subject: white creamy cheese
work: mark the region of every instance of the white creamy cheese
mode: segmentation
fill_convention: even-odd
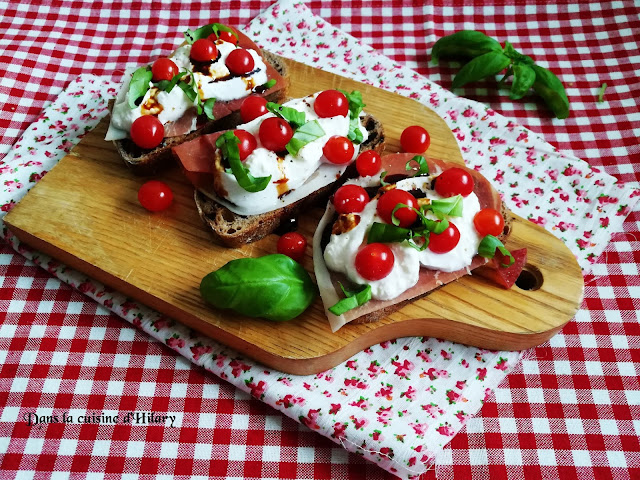
[[[225,63],[229,53],[236,48],[235,44],[218,39],[215,43],[219,53],[218,60],[212,63],[207,75],[196,71],[194,75],[198,89],[198,93],[203,100],[214,98],[218,101],[228,101],[242,98],[249,95],[254,87],[262,85],[268,81],[267,68],[259,54],[253,50],[248,50],[253,58],[255,65],[252,75],[240,76],[231,75]],[[160,106],[161,111],[157,116],[163,125],[178,120],[190,108],[196,105],[189,99],[181,88],[175,87],[170,93],[151,88],[145,96],[139,107],[131,109],[128,104],[129,97],[128,92],[131,76],[128,72],[111,114],[111,121],[105,140],[116,140],[128,138],[132,122],[143,115],[144,105],[151,99]],[[178,48],[170,57],[178,67],[180,71],[193,71],[194,67],[189,57],[191,46],[187,44]],[[196,130],[196,119],[194,116],[191,126],[190,131]],[[150,88],[154,83],[150,82]]]
[[[243,163],[253,177],[271,176],[271,181],[265,189],[259,192],[250,193],[240,187],[234,175],[226,172],[221,173],[221,186],[227,193],[224,198],[232,204],[231,211],[242,214],[255,214],[262,213],[287,205],[295,198],[303,198],[298,195],[291,195],[295,191],[305,196],[323,186],[335,181],[346,169],[346,165],[335,165],[328,162],[323,154],[323,148],[329,138],[335,135],[347,136],[349,129],[349,116],[338,116],[326,118],[319,118],[312,107],[318,93],[304,98],[291,100],[283,105],[305,113],[306,121],[317,120],[325,133],[323,136],[303,146],[296,156],[289,154],[280,159],[275,153],[263,147],[259,137],[259,129],[262,121],[275,115],[268,113],[236,128],[252,133],[257,142],[257,147]],[[307,192],[305,188],[310,186],[310,179],[314,180],[313,189]],[[359,126],[365,139],[367,135],[366,128]],[[359,146],[355,145],[354,159],[359,151]]]
[[[455,224],[460,232],[460,240],[457,246],[449,252],[441,254],[435,253],[428,249],[419,252],[405,242],[388,244],[394,253],[395,261],[391,273],[385,278],[375,281],[364,280],[355,269],[355,256],[366,242],[366,236],[373,222],[385,223],[376,213],[377,199],[371,200],[360,214],[360,223],[350,231],[340,234],[332,234],[324,252],[324,259],[328,268],[344,274],[353,282],[360,285],[371,284],[373,300],[389,300],[396,297],[417,283],[420,267],[449,272],[464,268],[470,264],[477,251],[481,239],[474,227],[473,218],[480,209],[480,204],[474,192],[463,198],[463,217],[446,217],[450,222]],[[430,200],[443,198],[430,188],[432,177],[416,177],[397,182],[396,187],[405,190],[422,190]]]

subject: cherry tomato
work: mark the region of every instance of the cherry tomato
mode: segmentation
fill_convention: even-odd
[[[150,115],[143,115],[135,120],[131,125],[130,134],[132,141],[141,148],[146,149],[153,149],[162,143],[164,136],[164,127],[157,117]]]
[[[175,63],[171,59],[167,58],[159,58],[153,63],[152,68],[152,81],[156,82],[162,80],[170,80],[179,73],[179,69]]]
[[[252,71],[255,66],[254,60],[249,51],[241,48],[237,48],[228,55],[225,63],[227,67],[233,74],[242,75]]]
[[[243,122],[247,123],[267,113],[268,111],[266,106],[268,101],[263,97],[255,95],[251,95],[245,99],[242,103],[240,108],[240,112]]]
[[[163,210],[169,207],[173,200],[173,193],[170,187],[166,183],[156,180],[152,180],[143,184],[138,191],[138,200],[143,207],[149,211],[154,212]]]
[[[474,225],[478,233],[482,236],[490,235],[497,236],[503,232],[504,226],[504,219],[501,213],[494,209],[486,208],[479,211],[474,217]]]
[[[353,143],[348,138],[341,136],[331,136],[323,148],[323,153],[329,162],[340,165],[348,163],[352,160],[355,150]]]
[[[280,237],[277,243],[277,252],[288,256],[294,260],[300,262],[304,256],[307,244],[306,238],[302,235],[296,232],[288,232]]]
[[[380,171],[381,167],[381,158],[380,154],[373,150],[368,150],[361,153],[356,159],[356,168],[360,176],[374,176]]]
[[[444,197],[451,197],[459,194],[466,198],[473,190],[474,186],[474,181],[471,175],[462,168],[455,167],[446,170],[437,177],[435,181],[435,188],[436,192]]]
[[[333,199],[334,206],[337,212],[341,214],[356,213],[361,212],[365,207],[369,200],[369,196],[364,188],[357,185],[350,184],[340,187],[335,193]]]
[[[277,152],[283,151],[293,135],[293,130],[287,121],[279,117],[269,117],[262,122],[259,129],[259,137],[261,142],[264,147],[272,151]]]
[[[358,252],[355,259],[355,267],[357,272],[365,279],[371,281],[379,280],[386,277],[392,271],[395,260],[393,252],[387,245],[380,243],[372,243],[367,245]]]
[[[451,222],[449,222],[449,227],[439,234],[431,232],[429,236],[429,243],[428,247],[432,252],[441,254],[449,252],[456,247],[460,239],[460,233],[457,227]]]
[[[232,43],[236,45],[238,44],[239,40],[233,33],[226,31],[221,30],[217,36],[215,33],[210,34],[207,38],[213,42],[219,39],[228,42]],[[232,28],[234,31],[236,30]]]
[[[190,58],[195,61],[203,63],[208,62],[217,58],[218,53],[216,45],[212,41],[208,39],[198,39],[192,44],[190,54]]]
[[[243,161],[254,151],[257,146],[257,142],[254,136],[250,132],[241,129],[237,129],[233,132],[240,141],[238,145],[239,150],[240,160]]]
[[[402,132],[400,141],[402,149],[406,152],[415,153],[424,153],[428,148],[430,144],[430,137],[428,132],[421,126],[414,125],[408,127]]]
[[[417,201],[413,195],[406,191],[396,188],[386,192],[379,198],[377,206],[377,212],[383,221],[392,225],[392,215],[393,211],[398,204],[404,204],[417,209],[418,205]],[[399,226],[405,228],[413,224],[417,218],[417,213],[410,208],[405,207],[398,209],[395,213],[395,217],[400,221]]]
[[[337,116],[347,116],[349,113],[349,107],[347,98],[344,94],[336,90],[327,90],[320,93],[316,98],[314,104],[314,110],[317,115],[322,118]]]

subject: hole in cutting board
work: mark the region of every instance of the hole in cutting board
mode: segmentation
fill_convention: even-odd
[[[543,282],[543,276],[538,268],[530,264],[526,264],[520,274],[515,283],[517,287],[523,290],[533,291],[538,290],[542,286]]]

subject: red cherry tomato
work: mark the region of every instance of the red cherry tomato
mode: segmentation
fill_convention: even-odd
[[[466,198],[474,189],[474,181],[471,175],[465,170],[461,168],[455,167],[444,171],[435,179],[435,188],[436,192],[444,197],[451,197],[459,194]]]
[[[260,141],[264,147],[272,151],[277,152],[283,151],[293,135],[293,131],[288,122],[281,118],[277,117],[269,117],[262,122],[259,129],[259,135]]]
[[[226,31],[221,30],[217,36],[215,33],[210,34],[207,38],[213,42],[219,39],[228,42],[232,43],[236,45],[238,44],[239,40],[233,33]],[[236,30],[232,28],[232,30]]]
[[[398,204],[404,204],[417,209],[418,205],[417,201],[413,195],[406,191],[397,188],[388,191],[379,198],[377,206],[377,212],[383,221],[392,225],[392,213]],[[410,208],[399,208],[395,213],[395,217],[400,221],[399,226],[405,228],[413,224],[417,218],[417,213]]]
[[[456,247],[460,239],[460,233],[457,227],[451,222],[449,222],[449,227],[439,234],[431,232],[429,236],[429,243],[428,248],[435,253],[439,253],[440,254],[449,252]]]
[[[406,152],[415,153],[424,153],[428,148],[430,144],[430,137],[428,132],[421,126],[414,125],[408,127],[402,132],[400,141],[402,149]]]
[[[337,212],[341,214],[356,213],[361,212],[365,207],[369,200],[369,196],[364,188],[357,185],[350,184],[340,187],[335,193],[333,199],[334,206]]]
[[[239,150],[240,160],[243,161],[254,151],[257,146],[257,142],[254,136],[250,132],[241,129],[237,129],[233,132],[240,141],[238,145]]]
[[[277,243],[277,252],[288,256],[294,260],[300,262],[304,256],[307,244],[306,238],[302,235],[296,232],[288,232],[280,237]]]
[[[331,136],[323,148],[323,153],[329,162],[340,165],[348,163],[352,160],[355,150],[353,143],[348,138],[341,136]]]
[[[355,259],[355,267],[357,272],[365,279],[371,281],[379,280],[386,277],[392,271],[395,260],[393,252],[387,245],[380,243],[372,243],[367,245],[358,252]]]
[[[486,208],[479,211],[474,217],[474,225],[480,236],[492,235],[497,236],[503,232],[504,226],[504,219],[501,213],[494,209]]]
[[[242,103],[240,108],[240,112],[243,122],[247,123],[267,113],[268,111],[266,106],[268,101],[263,97],[253,95],[246,98]]]
[[[153,149],[162,143],[164,136],[164,127],[157,117],[150,115],[143,115],[135,120],[131,125],[130,134],[132,141],[141,148],[146,149]]]
[[[162,80],[170,80],[179,73],[179,69],[175,63],[171,59],[167,58],[159,58],[153,63],[152,68],[152,81],[156,82]]]
[[[163,210],[169,207],[173,200],[173,193],[170,187],[163,182],[156,180],[152,180],[143,184],[138,191],[138,199],[140,204],[149,211],[154,212]]]
[[[349,107],[347,98],[344,94],[336,90],[327,90],[320,93],[316,98],[314,104],[314,110],[317,115],[322,118],[337,116],[347,116],[349,113]]]
[[[251,72],[255,66],[254,60],[249,51],[241,48],[237,48],[228,55],[225,63],[228,69],[235,75],[242,75]]]
[[[208,62],[217,58],[218,53],[216,45],[212,41],[208,39],[198,39],[192,44],[190,54],[190,58],[195,61],[203,63]]]
[[[381,155],[374,150],[368,150],[361,153],[356,159],[356,168],[360,176],[364,177],[367,176],[374,176],[380,171],[381,167]]]

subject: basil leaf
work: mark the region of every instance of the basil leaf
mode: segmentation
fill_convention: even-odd
[[[608,85],[606,84],[608,83],[603,83],[600,88],[598,93],[598,97],[597,102],[599,103],[603,103],[604,101],[604,97],[605,91]]]
[[[566,119],[569,115],[569,102],[563,84],[554,73],[540,66],[534,65],[532,67],[535,73],[535,81],[533,84],[533,88],[536,92],[545,102],[551,108],[557,119]]]
[[[510,42],[505,41],[504,54],[508,57],[515,61],[513,63],[520,63],[526,65],[533,65],[534,63],[533,59],[530,56],[524,55],[514,49]]]
[[[184,32],[184,36],[186,40],[189,44],[193,44],[198,39],[206,38],[213,33],[219,36],[219,31],[226,31],[232,33],[237,39],[239,35],[231,28],[223,24],[217,23],[211,23],[213,24],[206,25],[195,30],[188,29]]]
[[[523,97],[530,89],[535,81],[536,77],[535,71],[529,65],[517,63],[514,63],[512,67],[514,76],[510,91],[510,99],[517,100]]]
[[[492,51],[476,57],[463,66],[454,79],[452,83],[452,88],[458,88],[468,83],[477,81],[486,77],[494,75],[505,69],[511,63],[511,59],[501,52],[496,51]]]
[[[363,101],[361,92],[355,90],[350,93],[340,89],[337,90],[344,94],[348,101],[350,117],[349,130],[347,137],[350,140],[355,144],[361,144],[364,140],[364,136],[360,128],[360,114],[366,105]]]
[[[135,108],[139,105],[138,100],[143,99],[150,87],[150,83],[152,79],[152,74],[150,66],[143,66],[134,71],[129,85],[128,96],[128,104],[131,109]]]
[[[492,235],[486,235],[481,241],[478,250],[478,254],[486,258],[490,259],[494,257],[497,249],[505,256],[510,257],[510,262],[507,264],[502,263],[502,267],[507,267],[511,265],[515,262],[514,258],[501,241],[496,237]]]
[[[293,136],[286,146],[287,151],[292,155],[296,156],[301,148],[311,142],[325,135],[325,132],[317,120],[313,120],[306,123],[300,127],[295,131]]]
[[[217,308],[230,309],[247,316],[264,318],[275,321],[288,321],[300,315],[309,307],[316,297],[317,290],[307,271],[297,262],[282,254],[272,254],[257,258],[242,258],[230,261],[220,269],[210,273],[203,278],[200,285],[200,292],[204,300]]]
[[[360,127],[360,123],[359,118],[351,118],[349,126],[349,131],[347,135],[347,138],[357,145],[361,144],[364,140],[364,136],[362,132],[359,127]]]
[[[368,302],[372,298],[371,291],[371,286],[367,284],[355,291],[348,291],[340,284],[341,287],[346,297],[328,309],[332,313],[335,315],[341,315]]]
[[[266,90],[272,87],[277,83],[275,79],[270,79],[264,84],[259,87],[257,87],[261,90]]]
[[[232,173],[235,177],[239,185],[245,190],[251,193],[262,191],[267,187],[272,177],[254,177],[250,174],[248,169],[241,163],[238,145],[240,141],[233,131],[227,131],[216,140],[216,145],[221,151],[223,157],[227,159],[230,165]]]
[[[209,98],[204,102],[203,107],[204,112],[209,119],[214,120],[215,118],[213,111],[215,105],[216,99],[214,98]]]
[[[189,84],[183,81],[179,81],[177,84],[179,88],[181,88],[188,98],[193,102],[198,104],[199,107],[199,103],[198,101],[199,97],[195,89]]]
[[[449,223],[447,219],[435,220],[429,219],[423,216],[422,221],[424,226],[427,231],[437,234],[441,234],[443,232],[449,227]]]
[[[383,171],[382,173],[381,171],[380,180],[381,186],[386,186],[391,184],[383,179],[389,174],[388,173],[387,171]]]
[[[284,106],[274,102],[267,102],[267,109],[273,114],[282,118],[291,124],[292,128],[296,129],[303,125],[306,121],[306,117],[304,112],[301,112],[293,108]]]
[[[463,30],[441,38],[433,46],[431,54],[432,63],[437,64],[440,58],[473,58],[493,51],[502,52],[502,47],[498,41],[478,31]]]
[[[440,199],[431,200],[431,202],[426,207],[430,210],[437,214],[459,217],[463,215],[462,209],[463,205],[463,199],[462,195],[456,195],[456,196]]]
[[[425,175],[429,173],[429,168],[425,158],[421,155],[417,155],[407,162],[405,166],[405,170],[408,171],[412,170],[411,163],[413,162],[417,163],[419,169],[413,176]]]
[[[412,233],[410,229],[404,228],[394,225],[378,222],[374,222],[370,227],[367,238],[367,244],[374,243],[384,243],[401,242],[412,237]]]
[[[159,81],[155,84],[159,89],[170,93],[183,76],[187,75],[188,73],[186,70],[175,75],[170,81],[164,80]]]

